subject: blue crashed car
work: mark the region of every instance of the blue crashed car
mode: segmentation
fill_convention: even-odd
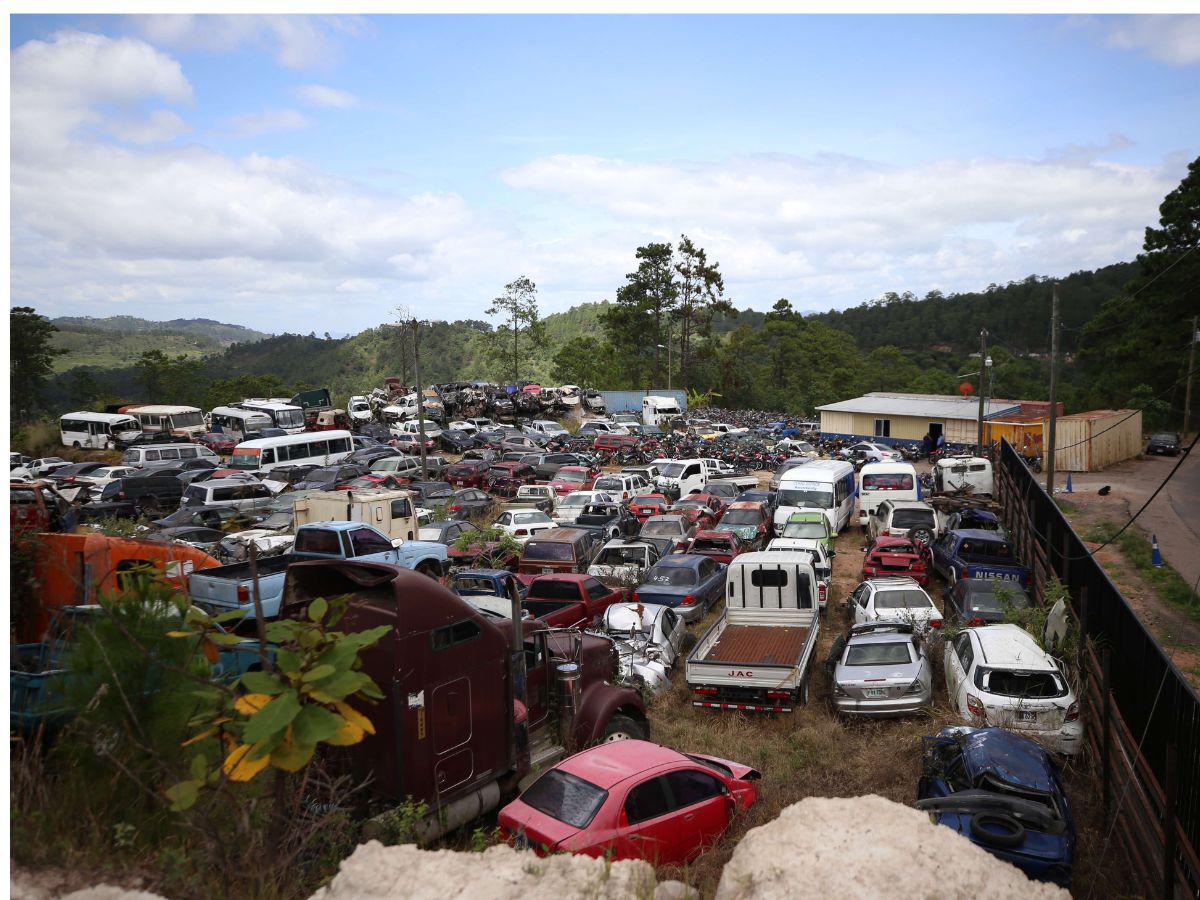
[[[636,588],[632,598],[635,602],[659,604],[673,608],[684,621],[691,622],[702,617],[724,594],[725,565],[705,556],[697,554],[673,554],[662,558],[644,574],[642,583]]]
[[[999,728],[972,728],[952,725],[924,741],[923,773],[919,782],[917,808],[931,812],[938,823],[948,826],[992,854],[1016,866],[1033,879],[1070,887],[1076,840],[1075,828],[1059,772],[1049,752],[1033,741]]]

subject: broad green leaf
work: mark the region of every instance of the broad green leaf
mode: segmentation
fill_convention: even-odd
[[[267,738],[255,744],[251,749],[247,756],[247,760],[256,760],[268,756],[286,739],[289,729],[284,727]]]
[[[332,665],[324,664],[315,667],[304,673],[300,679],[304,682],[316,682],[335,674],[337,670]]]
[[[314,744],[327,739],[336,734],[340,726],[338,717],[331,712],[318,706],[310,705],[302,708],[292,723],[292,740],[300,744]]]
[[[241,676],[241,683],[249,692],[273,695],[281,694],[287,687],[275,675],[260,671],[250,671]]]
[[[368,676],[364,676],[364,680],[358,690],[366,697],[377,700],[382,700],[385,696],[373,680]]]
[[[324,598],[318,597],[310,603],[307,613],[309,618],[314,622],[318,623],[322,622],[328,611],[328,603]]]
[[[281,649],[277,651],[275,663],[279,670],[289,674],[295,674],[302,668],[302,661],[299,655],[291,650]]]
[[[333,646],[321,653],[317,658],[317,664],[328,664],[339,670],[349,670],[357,657],[358,648],[355,644],[347,642],[343,639]]]
[[[364,676],[360,673],[352,672],[340,672],[320,685],[321,692],[336,700],[340,700],[346,696],[360,689],[362,685]]]
[[[211,633],[206,636],[211,642],[220,646],[227,647],[237,646],[243,642],[242,638],[233,634]]]
[[[320,632],[314,629],[310,629],[300,633],[297,640],[301,647],[308,650],[312,650],[320,644],[323,638]]]
[[[299,632],[300,624],[292,620],[280,619],[266,624],[264,630],[268,640],[275,643],[283,643],[292,640]]]
[[[359,725],[340,716],[335,716],[339,724],[337,733],[326,740],[325,743],[335,746],[350,746],[358,743],[364,738],[364,731]]]
[[[194,779],[202,782],[206,777],[208,770],[208,762],[203,754],[198,754],[191,760],[190,773]]]
[[[213,618],[213,622],[220,624],[227,622],[241,619],[248,615],[249,610],[245,609],[236,609],[220,614]]]
[[[166,789],[164,793],[172,802],[170,809],[175,812],[185,811],[193,806],[198,798],[200,788],[203,786],[203,781],[187,780]]]
[[[285,741],[271,753],[269,759],[271,765],[284,771],[293,772],[298,771],[306,765],[313,756],[315,749],[315,744],[298,743]]]
[[[273,699],[250,718],[243,735],[246,741],[253,743],[263,740],[283,730],[295,717],[301,708],[295,691],[289,690]]]

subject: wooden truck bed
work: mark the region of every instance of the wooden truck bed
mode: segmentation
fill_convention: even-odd
[[[729,624],[706,655],[695,662],[742,663],[764,665],[795,666],[799,660],[810,630],[804,627],[758,626]]]

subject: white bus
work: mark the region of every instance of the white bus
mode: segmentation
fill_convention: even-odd
[[[354,450],[351,432],[344,430],[330,430],[246,441],[235,447],[229,464],[231,468],[247,471],[269,471],[277,466],[294,465],[332,465],[345,459]]]
[[[106,449],[117,449],[119,445],[129,444],[142,434],[142,428],[137,419],[130,415],[101,413],[81,411],[65,414],[60,419],[60,428],[62,444],[73,448]]]
[[[781,534],[790,515],[801,510],[820,510],[828,519],[831,531],[836,535],[848,524],[854,512],[857,489],[854,466],[839,460],[815,460],[789,471],[780,478],[774,523],[777,534]]]
[[[231,407],[215,407],[210,414],[210,424],[212,432],[219,432],[237,441],[242,441],[248,433],[261,431],[262,428],[273,426],[273,420],[267,413],[254,410]]]
[[[870,516],[878,505],[885,500],[908,501],[920,500],[920,482],[915,468],[910,462],[887,462],[867,463],[862,467],[859,477],[860,488],[858,524],[865,529]]]
[[[207,429],[199,408],[188,406],[158,405],[135,405],[123,407],[119,412],[127,414],[138,420],[143,431],[148,434],[156,434],[165,433],[177,438],[193,439],[205,433]]]
[[[291,434],[297,434],[305,431],[305,417],[304,410],[300,407],[280,398],[248,398],[235,405],[243,409],[256,411],[264,413],[270,417],[275,427],[281,428]]]

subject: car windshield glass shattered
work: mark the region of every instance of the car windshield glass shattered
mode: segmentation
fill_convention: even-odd
[[[878,592],[875,597],[874,605],[876,609],[927,609],[932,605],[930,600],[921,590],[890,590]]]
[[[729,510],[721,519],[721,525],[758,525],[762,520],[761,514],[756,510]]]
[[[606,791],[578,777],[557,769],[550,769],[521,796],[522,802],[536,810],[576,828],[584,828],[591,822],[607,797]]]
[[[563,542],[532,541],[526,544],[523,555],[524,559],[534,561],[573,561],[574,556],[571,544]]]
[[[908,642],[891,642],[887,643],[875,643],[853,644],[848,647],[843,664],[847,666],[869,666],[909,664],[912,660]]]
[[[656,520],[652,519],[647,521],[642,528],[640,534],[650,536],[680,536],[683,532],[682,523],[678,521],[670,519],[664,519]]]
[[[644,564],[646,560],[646,548],[620,547],[609,547],[604,549],[596,560],[596,564],[601,565],[617,566],[633,564]]]
[[[996,669],[987,669],[979,668],[976,675],[977,686],[992,694],[1009,697],[1042,699],[1064,696],[1067,692],[1065,684],[1056,672],[1026,672]]]

